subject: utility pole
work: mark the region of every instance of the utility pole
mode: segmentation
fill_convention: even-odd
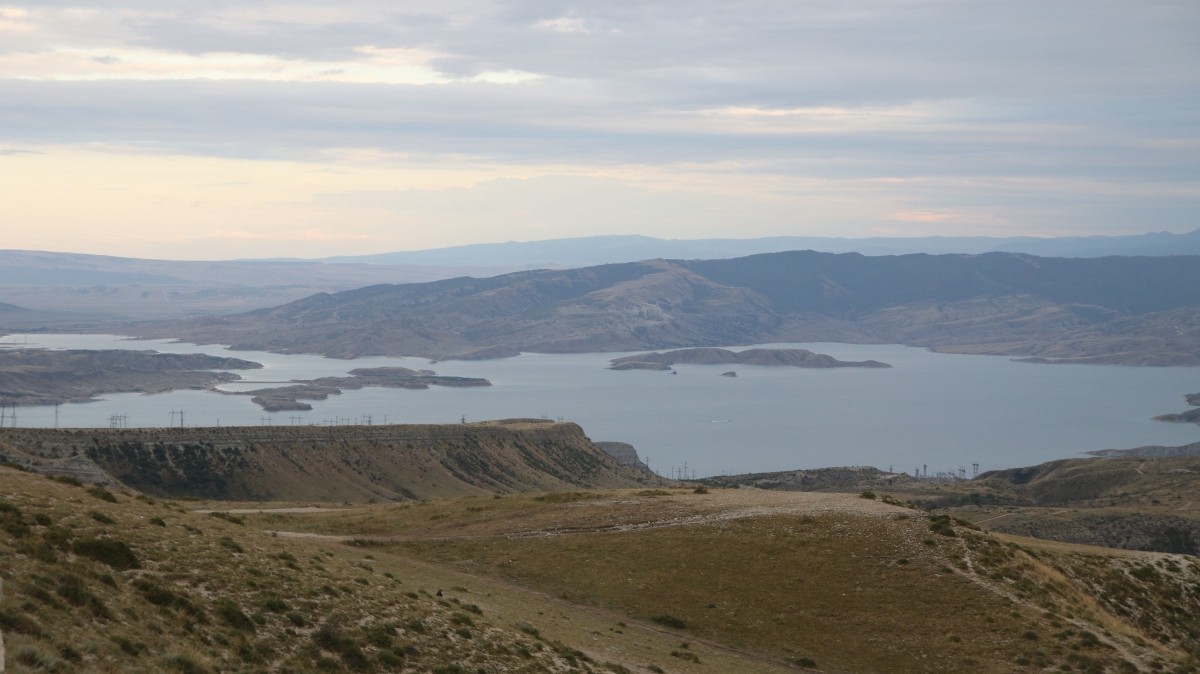
[[[59,428],[60,403],[55,403],[55,419],[54,428],[57,429]]]

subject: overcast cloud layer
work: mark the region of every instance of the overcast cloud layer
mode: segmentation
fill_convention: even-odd
[[[798,235],[1059,235],[1186,231],[1200,227],[1200,8],[1195,0],[807,1],[551,2],[181,2],[175,1],[0,3],[0,170],[4,247],[184,258],[335,255],[480,242],[626,232],[671,237]]]

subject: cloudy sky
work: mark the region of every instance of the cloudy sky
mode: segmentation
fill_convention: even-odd
[[[669,238],[784,236],[1061,235],[1188,231],[1200,227],[1200,1],[1180,0],[700,0],[574,2],[466,0],[273,2],[152,0],[9,3],[0,2],[0,246],[179,259],[356,254],[484,242],[631,232]]]

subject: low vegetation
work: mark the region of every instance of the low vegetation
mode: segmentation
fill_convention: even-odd
[[[0,467],[0,557],[5,590],[0,619],[12,672],[774,672],[810,670],[833,672],[1200,672],[1200,562],[1193,556],[1084,548],[989,533],[956,512],[923,512],[880,490],[837,494],[713,488],[584,490],[272,511],[229,504],[180,503],[109,487],[110,501],[79,485]]]

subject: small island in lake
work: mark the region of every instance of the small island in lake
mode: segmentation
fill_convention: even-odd
[[[702,347],[676,350],[665,352],[653,352],[624,357],[611,360],[609,369],[616,370],[642,369],[649,370],[670,370],[675,363],[694,364],[735,364],[813,368],[858,367],[875,368],[890,368],[891,365],[874,360],[860,361],[842,361],[825,354],[820,354],[804,349],[783,349],[755,348],[737,352],[719,348]]]
[[[291,411],[307,411],[312,409],[311,405],[302,400],[324,400],[333,395],[339,395],[345,390],[357,390],[370,387],[387,388],[426,389],[431,385],[457,387],[479,387],[492,386],[488,379],[450,376],[440,376],[431,370],[413,370],[401,367],[354,368],[347,377],[325,377],[313,380],[297,380],[290,384],[282,386],[235,393],[233,395],[250,395],[252,401],[268,412]]]

